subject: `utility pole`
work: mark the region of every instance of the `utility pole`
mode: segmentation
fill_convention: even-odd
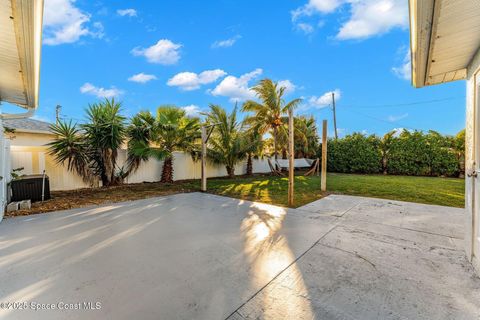
[[[338,139],[337,127],[336,120],[336,113],[335,98],[335,94],[336,93],[332,92],[332,99],[333,115],[334,127],[335,139]]]
[[[58,126],[60,119],[61,105],[57,105],[56,108],[56,123]]]

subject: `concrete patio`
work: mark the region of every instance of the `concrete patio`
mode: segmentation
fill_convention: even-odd
[[[27,302],[25,310],[1,309],[0,315],[2,319],[338,319],[477,319],[480,315],[480,281],[463,255],[464,210],[459,209],[349,196],[331,196],[297,209],[289,209],[200,193],[178,195],[40,215],[6,219],[0,225],[0,302]],[[31,310],[32,306],[54,308],[54,310]],[[64,310],[66,305],[73,308],[79,304],[76,310]],[[89,310],[82,302],[91,302]]]

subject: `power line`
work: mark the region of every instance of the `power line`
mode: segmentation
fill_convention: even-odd
[[[418,129],[408,126],[405,125],[398,122],[395,122],[395,124],[389,121],[379,118],[374,117],[369,115],[348,109],[346,110],[349,112],[351,112],[371,119],[389,124],[391,128],[399,127],[399,126],[407,129],[414,130],[418,130]]]
[[[458,97],[451,97],[447,98],[421,101],[406,103],[394,104],[374,105],[363,105],[358,106],[350,105],[342,105],[342,107],[353,108],[381,108],[396,107],[409,106],[425,104],[430,104],[442,102],[447,101],[457,100],[461,99],[465,99],[466,98]]]

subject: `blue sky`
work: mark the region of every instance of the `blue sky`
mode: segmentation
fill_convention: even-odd
[[[394,128],[431,129],[452,135],[464,127],[465,87],[464,81],[415,90],[410,84],[408,51],[409,45],[407,0],[280,0],[138,1],[45,0],[44,42],[42,55],[40,103],[36,118],[54,121],[55,105],[61,104],[63,118],[82,119],[85,107],[103,97],[115,97],[122,101],[125,114],[129,116],[141,110],[153,110],[161,104],[175,104],[193,114],[206,109],[211,102],[231,109],[235,102],[254,97],[248,88],[267,76],[289,87],[287,98],[303,97],[304,102],[297,113],[314,115],[318,122],[327,118],[331,125],[330,92],[335,90],[337,98],[337,122],[341,135],[357,131],[382,134]],[[4,106],[8,112],[12,107]]]

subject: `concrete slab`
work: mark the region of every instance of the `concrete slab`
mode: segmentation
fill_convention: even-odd
[[[344,203],[340,205],[347,213],[339,215],[336,227],[323,237],[319,242],[265,288],[259,292],[233,314],[231,319],[442,319],[480,319],[480,279],[475,275],[472,267],[466,259],[458,237],[461,233],[460,226],[463,220],[461,209],[449,208],[375,199],[346,197]],[[327,203],[317,202],[318,208],[310,204],[299,209],[321,212],[332,205],[331,200]],[[343,202],[342,196],[334,196],[335,201]]]
[[[311,220],[300,211],[199,193],[193,193],[33,216],[6,219],[0,226],[0,301],[53,304],[58,308],[58,303],[76,304],[85,302],[100,303],[101,310],[86,310],[82,304],[79,310],[49,310],[33,311],[29,305],[26,310],[0,309],[0,319],[11,319],[222,319],[229,315],[291,264],[323,235],[334,227],[335,218],[326,216]]]
[[[83,303],[75,310],[31,310],[32,305],[26,305],[26,310],[0,309],[0,319],[225,319],[382,319],[480,319],[480,282],[463,253],[462,235],[463,210],[459,209],[349,196],[331,196],[297,209],[289,209],[206,194],[192,193],[33,216],[6,219],[0,226],[0,302],[19,302],[51,304],[67,303],[76,308],[76,303],[91,302],[89,311]]]

